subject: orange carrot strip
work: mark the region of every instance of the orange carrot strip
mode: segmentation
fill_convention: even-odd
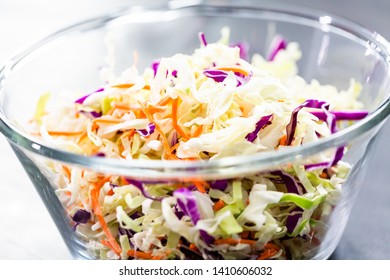
[[[173,98],[172,105],[172,116],[173,126],[174,128],[177,132],[180,135],[186,140],[190,139],[189,138],[188,136],[181,127],[178,123],[178,118],[177,120],[178,114],[178,98],[174,99]]]
[[[197,246],[193,243],[192,242],[189,246],[189,250],[190,249],[194,251],[198,251],[198,250]]]
[[[200,136],[202,134],[203,130],[203,125],[198,126],[197,128],[191,137],[195,138]]]
[[[125,83],[124,84],[120,84],[111,86],[112,87],[122,89],[126,89],[130,88],[134,86],[134,84],[128,83],[129,84]],[[143,89],[148,90],[150,90],[150,86],[149,85],[145,85],[143,88]]]
[[[113,251],[113,252],[119,256],[120,256],[121,252],[121,248],[117,242],[116,241],[108,227],[107,223],[106,223],[102,214],[101,208],[98,201],[99,197],[99,193],[104,184],[110,180],[110,176],[106,176],[108,177],[105,177],[99,182],[93,185],[93,187],[90,192],[91,201],[92,203],[92,207],[93,211],[99,222],[107,238],[107,242],[111,245],[110,247]]]
[[[171,152],[172,152],[177,149],[180,144],[181,143],[176,143],[175,145],[171,147]]]
[[[266,250],[262,253],[261,254],[257,259],[258,260],[264,260],[268,259],[278,253],[278,251],[273,249],[268,249]]]
[[[327,173],[324,171],[319,175],[320,178],[327,179],[329,178]]]
[[[130,88],[134,86],[134,84],[129,84],[123,83],[125,84],[119,84],[111,86],[112,87],[121,89],[125,89]]]
[[[76,136],[80,135],[84,133],[84,131],[71,132],[63,131],[47,131],[47,133],[51,136],[65,136],[69,137]]]
[[[152,115],[156,113],[160,113],[166,111],[166,108],[161,106],[156,106],[148,105],[148,110]]]
[[[113,245],[107,240],[101,240],[100,242],[105,246],[109,248],[110,249],[115,252],[115,249]]]
[[[169,95],[166,95],[165,97],[160,100],[157,104],[157,106],[164,106],[166,105],[172,100]]]
[[[121,119],[111,118],[96,118],[92,120],[92,123],[102,123],[115,124],[123,122]]]
[[[280,247],[279,246],[272,243],[266,243],[264,246],[265,249],[272,249],[278,251],[280,250]]]
[[[237,67],[218,67],[220,68],[216,68],[216,70],[229,71],[231,71],[237,73],[243,74],[244,76],[248,76],[249,74],[248,72],[241,68]]]
[[[160,127],[155,121],[153,117],[149,112],[143,105],[143,104],[139,102],[140,106],[141,104],[142,109],[149,121],[155,124],[155,128],[156,130],[160,135],[162,139],[163,144],[165,149],[165,151],[170,159],[174,158],[173,157],[173,156],[170,149],[172,149],[171,148],[167,139],[164,133]]]
[[[84,130],[83,134],[80,135],[76,142],[78,144],[80,144],[88,135],[89,134],[85,131]]]
[[[153,257],[151,252],[146,252],[138,251],[130,249],[130,250],[127,251],[127,255],[128,255],[135,258],[147,259],[151,259]]]
[[[282,146],[286,146],[287,136],[288,135],[283,135],[279,140],[279,145]]]
[[[64,172],[66,177],[67,177],[69,182],[70,182],[71,178],[71,171],[67,166],[63,165],[62,168]]]
[[[199,192],[204,193],[206,193],[206,191],[205,187],[203,183],[199,181],[192,181],[195,186]]]
[[[225,244],[233,245],[242,244],[254,245],[256,242],[255,240],[243,239],[223,238],[225,239],[218,239],[214,241],[214,244],[218,245]]]
[[[213,209],[215,211],[217,211],[221,209],[225,206],[225,202],[224,201],[220,199],[221,200],[219,200],[214,204]]]

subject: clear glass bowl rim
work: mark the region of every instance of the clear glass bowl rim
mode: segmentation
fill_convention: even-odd
[[[51,147],[27,134],[15,126],[5,115],[2,108],[0,108],[0,129],[10,142],[29,151],[54,160],[85,167],[98,171],[107,172],[142,178],[157,179],[168,178],[203,177],[212,176],[216,178],[223,178],[269,168],[290,162],[326,149],[340,146],[368,131],[384,121],[390,115],[390,99],[389,95],[381,104],[365,118],[349,127],[318,141],[278,151],[264,152],[252,155],[241,155],[207,161],[153,160],[123,160],[107,158],[86,156],[69,152]],[[13,56],[0,70],[0,99],[4,93],[3,88],[16,65],[23,61],[40,48],[56,39],[75,32],[92,30],[104,25],[109,22],[127,14],[154,11],[162,12],[175,11],[181,12],[187,10],[197,15],[196,9],[218,12],[249,12],[278,14],[293,18],[300,18],[318,23],[321,17],[328,16],[333,20],[327,24],[375,45],[375,51],[381,56],[388,67],[390,67],[390,44],[379,34],[349,20],[318,10],[290,5],[288,9],[251,6],[243,6],[203,4],[192,1],[179,1],[169,1],[165,6],[148,5],[132,7],[111,12],[101,16],[83,21],[62,29],[45,37],[29,47]]]

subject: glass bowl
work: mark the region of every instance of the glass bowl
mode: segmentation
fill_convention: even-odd
[[[121,258],[150,258],[151,251],[161,252],[168,247],[170,251],[163,252],[167,258],[244,259],[261,258],[266,251],[268,258],[293,259],[327,259],[336,247],[346,224],[352,205],[361,185],[365,169],[377,135],[389,114],[389,62],[388,43],[380,35],[359,25],[320,11],[290,7],[286,10],[274,8],[196,4],[185,1],[172,1],[163,6],[138,6],[125,9],[79,23],[50,35],[12,58],[0,71],[0,130],[4,134],[21,162],[55,222],[66,244],[75,258],[86,259],[118,258],[107,244],[107,234],[98,222],[91,228],[91,218],[79,223],[62,190],[67,183],[64,173],[69,172],[70,178],[76,172],[87,174],[94,184],[103,183],[98,195],[107,190],[102,186],[106,177],[126,178],[133,187],[141,182],[141,186],[149,191],[196,182],[222,182],[229,185],[225,192],[231,191],[233,183],[243,184],[254,176],[264,176],[278,184],[286,184],[286,177],[273,172],[293,166],[300,168],[307,162],[324,153],[333,153],[341,147],[346,147],[343,161],[350,165],[336,191],[317,199],[306,197],[309,204],[304,205],[287,199],[283,207],[291,209],[289,216],[272,216],[275,206],[271,203],[260,208],[258,215],[264,218],[255,233],[247,233],[249,240],[238,233],[221,235],[225,239],[234,240],[233,244],[223,244],[213,241],[206,243],[204,234],[212,229],[198,229],[184,238],[180,228],[170,228],[171,222],[158,215],[153,219],[139,223],[160,223],[152,229],[158,238],[141,254],[133,253],[151,239],[150,231],[138,231],[121,228],[112,214],[104,217],[110,233],[118,244],[124,242],[135,248],[121,254]],[[38,97],[49,90],[55,98],[67,90],[89,91],[102,85],[98,73],[106,63],[108,37],[115,47],[115,53],[110,53],[115,62],[115,72],[119,73],[131,65],[134,50],[138,51],[138,65],[141,70],[155,59],[179,53],[190,53],[199,46],[198,32],[204,31],[210,41],[218,40],[223,26],[230,26],[232,41],[246,41],[250,47],[250,54],[256,53],[265,54],[273,37],[277,34],[300,44],[303,55],[298,64],[300,76],[308,81],[315,79],[324,84],[331,84],[340,89],[347,88],[351,77],[363,86],[359,99],[369,112],[368,116],[328,137],[297,147],[247,156],[237,156],[207,161],[178,161],[124,160],[86,156],[57,149],[26,133],[23,127],[34,114]],[[143,203],[136,206],[161,209],[161,201],[146,200],[140,193]],[[207,244],[207,249],[194,248],[194,239]],[[291,230],[285,220],[295,216],[295,224]],[[86,206],[94,216],[96,210],[88,200]],[[191,224],[191,219],[181,217],[183,224]],[[324,185],[313,185],[317,193]],[[249,230],[253,224],[239,225]],[[299,181],[298,175],[292,173],[295,181]],[[163,258],[157,252],[155,258]],[[91,189],[89,195],[96,195]],[[223,222],[229,225],[230,219]],[[132,217],[135,222],[139,217]]]

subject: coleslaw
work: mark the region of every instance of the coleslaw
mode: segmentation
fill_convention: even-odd
[[[360,85],[352,79],[348,89],[340,91],[331,85],[323,85],[314,80],[309,83],[298,75],[297,63],[302,54],[297,43],[287,41],[279,36],[275,38],[266,57],[254,53],[249,63],[248,45],[244,42],[230,43],[229,28],[223,28],[221,40],[209,44],[204,34],[200,33],[200,47],[190,55],[180,54],[155,60],[141,73],[134,64],[117,77],[107,68],[102,70],[104,86],[87,94],[78,92],[69,94],[77,97],[70,101],[57,101],[46,92],[38,101],[31,132],[52,146],[83,155],[113,158],[121,160],[193,160],[210,161],[220,158],[279,150],[301,145],[327,137],[349,123],[363,118],[368,114],[358,100]],[[75,233],[85,244],[93,258],[107,259],[304,259],[313,256],[327,230],[326,223],[338,201],[351,166],[343,160],[347,146],[315,154],[303,163],[292,163],[275,170],[267,170],[237,178],[209,181],[193,178],[181,182],[173,181],[149,182],[114,174],[109,175],[59,163],[50,163],[49,168],[55,175],[57,194],[65,209]]]

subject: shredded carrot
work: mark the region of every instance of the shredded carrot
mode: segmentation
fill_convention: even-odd
[[[67,177],[69,183],[71,179],[71,171],[67,166],[63,165],[62,168],[64,172],[66,177]]]
[[[64,131],[47,131],[47,133],[51,136],[68,136],[66,137],[78,136],[84,133],[83,131],[70,132]]]
[[[127,255],[128,255],[135,258],[146,259],[152,259],[152,257],[153,257],[151,252],[146,252],[138,251],[130,249],[130,250],[127,251]]]
[[[181,127],[178,123],[178,98],[172,100],[172,116],[173,126],[177,133],[183,137],[185,139],[183,140],[188,140],[190,138],[186,133]]]
[[[117,249],[107,240],[101,240],[100,242],[105,246],[112,250],[114,252],[119,256],[121,256],[117,254],[115,250]]]
[[[192,242],[189,246],[189,250],[190,249],[194,251],[198,251],[198,250],[197,246],[193,243]]]
[[[249,231],[243,231],[240,236],[242,237],[240,238],[247,239],[249,238]]]
[[[65,191],[65,193],[64,191],[65,195],[70,196],[72,195],[72,192],[70,191]],[[70,209],[72,208],[70,207],[69,207]]]
[[[324,171],[319,175],[320,178],[327,179],[329,178],[327,173]]]
[[[174,150],[175,151],[178,147],[180,144],[181,143],[176,143],[175,145],[171,147],[171,152],[172,154]]]
[[[206,193],[206,188],[204,187],[208,187],[208,185],[205,181],[201,180],[192,180],[192,182],[199,192],[204,193]]]
[[[114,193],[113,189],[110,189],[107,193],[107,194],[105,195],[110,196],[114,195]]]
[[[129,84],[123,83],[125,84],[121,84],[110,86],[116,88],[125,89],[130,88],[134,86],[134,84]]]
[[[100,181],[94,184],[93,183],[93,188],[91,189],[90,194],[92,204],[92,208],[94,213],[98,220],[107,238],[107,241],[110,245],[110,249],[112,249],[114,253],[120,256],[121,252],[121,248],[117,242],[116,241],[108,227],[107,223],[106,223],[102,214],[102,211],[98,201],[99,197],[100,190],[106,182],[110,181],[110,176],[106,176]]]
[[[172,159],[176,157],[171,153],[171,148],[167,139],[164,133],[160,127],[155,121],[153,117],[141,102],[138,103],[140,104],[142,109],[149,121],[155,124],[155,128],[156,130],[160,135],[161,136],[164,147],[169,159]]]
[[[157,106],[164,106],[166,105],[172,100],[169,95],[167,95],[161,99],[160,100],[157,104]]]
[[[221,209],[225,206],[225,202],[224,201],[220,199],[221,200],[219,200],[214,204],[213,209],[215,211],[217,211]]]
[[[201,136],[200,135],[202,134],[203,130],[203,125],[199,125],[201,126],[198,126],[194,133],[190,136],[194,138]]]
[[[278,250],[271,249],[267,249],[262,253],[261,253],[259,257],[258,256],[257,260],[265,260],[270,258],[279,252],[278,251]]]
[[[216,70],[229,71],[231,71],[235,73],[239,73],[245,75],[243,76],[248,76],[249,74],[248,72],[241,68],[237,67],[218,67],[220,68],[216,68]]]
[[[88,134],[85,130],[79,137],[76,142],[78,144],[80,144],[88,135]]]
[[[282,146],[286,146],[287,136],[288,135],[283,135],[279,140],[279,145]]]
[[[272,249],[278,251],[280,250],[280,247],[277,245],[269,242],[265,244],[264,247],[266,249]]]
[[[123,120],[115,118],[109,118],[99,117],[101,118],[96,118],[92,120],[92,123],[102,123],[115,124],[122,123],[123,121]]]
[[[218,239],[214,241],[214,244],[218,245],[225,244],[233,245],[242,244],[254,245],[256,242],[255,240],[245,239],[237,239],[229,238],[226,238],[222,239]]]
[[[166,107],[160,106],[156,106],[148,105],[147,107],[149,112],[153,115],[156,113],[160,113],[165,111],[167,110]]]

